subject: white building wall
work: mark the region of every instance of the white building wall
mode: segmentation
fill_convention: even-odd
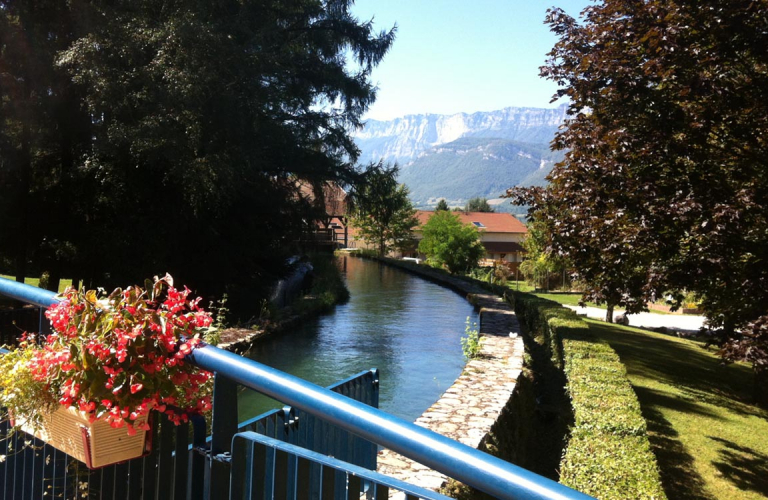
[[[480,241],[505,242],[513,242],[522,243],[525,238],[525,233],[502,233],[480,232]]]

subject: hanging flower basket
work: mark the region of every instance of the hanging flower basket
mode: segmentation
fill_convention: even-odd
[[[91,469],[99,468],[143,456],[151,451],[150,433],[143,429],[138,430],[135,434],[129,435],[124,428],[114,428],[104,419],[97,419],[91,422],[88,414],[70,407],[59,406],[55,411],[42,415],[42,420],[35,429],[21,421],[17,422],[19,429],[45,442],[49,445],[84,463]],[[143,416],[134,423],[140,427],[148,418]]]
[[[146,283],[146,288],[135,286],[116,290],[107,295],[104,291],[67,289],[60,297],[60,302],[47,310],[46,315],[51,322],[52,333],[42,338],[24,333],[18,348],[0,357],[0,404],[16,417],[16,428],[34,435],[62,451],[94,468],[138,457],[148,451],[149,413],[162,412],[177,425],[188,420],[187,414],[209,411],[211,398],[211,374],[186,363],[184,357],[203,341],[203,335],[211,330],[212,317],[198,306],[200,299],[189,299],[190,289],[177,290],[170,275]]]

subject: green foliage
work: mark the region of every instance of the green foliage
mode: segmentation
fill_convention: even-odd
[[[347,131],[360,125],[360,118],[376,97],[370,74],[394,41],[394,29],[379,33],[350,14],[351,1],[300,0],[288,3],[269,0],[227,3],[142,1],[133,2],[0,2],[0,65],[3,75],[0,87],[0,233],[14,238],[0,238],[0,255],[14,264],[13,274],[23,276],[50,270],[52,286],[62,274],[108,287],[168,268],[205,296],[220,296],[227,291],[234,314],[246,312],[286,270],[285,257],[293,252],[304,225],[316,212],[297,192],[301,182],[317,185],[329,180],[348,185],[359,178],[353,166],[358,152]],[[49,215],[32,225],[27,220],[33,200],[38,211]],[[180,245],[193,239],[195,252],[179,251]],[[40,264],[28,272],[25,268],[33,255]]]
[[[397,184],[398,165],[384,166],[381,161],[377,164],[370,164],[363,175],[363,180],[356,186],[351,195],[352,207],[351,211],[352,219],[351,223],[358,228],[363,239],[376,245],[379,256],[384,257],[391,247],[402,250],[414,245],[412,238],[412,228],[419,224],[408,196],[408,188],[403,184]]]
[[[507,283],[507,270],[504,265],[498,266],[494,262],[494,265],[489,267],[478,267],[471,270],[468,275],[475,279],[486,282],[492,285],[498,285],[505,286]]]
[[[418,247],[419,251],[427,256],[428,261],[431,265],[444,266],[453,274],[464,273],[477,266],[478,261],[485,253],[484,248],[479,240],[479,233],[474,226],[462,224],[458,216],[450,212],[440,211],[433,214],[422,228],[422,238]]]
[[[520,271],[527,281],[540,288],[548,288],[546,277],[553,273],[561,274],[568,266],[565,259],[549,251],[547,245],[546,227],[544,223],[538,220],[535,213],[527,225],[528,232],[523,243],[526,253],[525,259],[520,266]]]
[[[650,449],[645,422],[636,396],[626,376],[626,371],[618,356],[608,345],[595,338],[589,331],[589,326],[572,311],[554,302],[523,293],[513,292],[512,299],[516,313],[528,334],[537,337],[548,350],[553,362],[565,373],[573,414],[573,425],[560,466],[560,482],[597,498],[626,499],[665,499],[655,458]]]
[[[333,297],[334,303],[343,302],[349,299],[349,293],[339,268],[337,260],[327,255],[318,253],[310,255],[310,260],[312,264],[314,277],[310,294],[317,295],[324,293],[330,293]]]
[[[210,301],[209,304],[208,310],[211,314],[213,320],[211,325],[201,329],[203,332],[203,340],[208,344],[215,346],[219,344],[221,340],[221,331],[228,328],[227,317],[229,313],[229,308],[227,307],[228,295],[224,294],[218,301]]]
[[[666,498],[659,479],[659,473],[647,436],[611,435],[579,430],[573,430],[566,452],[560,465],[560,482],[594,497],[606,499],[640,499],[657,500]]]
[[[309,294],[296,300],[289,308],[290,314],[307,315],[331,310],[336,304],[346,302],[349,298],[349,292],[337,264],[336,259],[332,256],[317,253],[309,256],[313,267],[313,273],[312,288]]]
[[[495,211],[488,202],[487,198],[481,197],[476,197],[470,199],[465,206],[465,212],[482,212],[491,213]]]
[[[366,248],[362,248],[354,251],[353,255],[374,259],[378,257],[378,252],[375,250],[370,249]]]
[[[44,289],[48,289],[50,282],[50,274],[46,271],[45,271],[40,275],[38,287]]]
[[[435,207],[435,211],[446,211],[450,210],[449,206],[444,198],[441,198]]]
[[[470,360],[478,357],[480,354],[482,346],[476,323],[470,323],[470,318],[466,317],[465,334],[461,339],[462,351],[466,360]]]
[[[561,85],[556,97],[569,96],[569,119],[552,144],[566,153],[565,160],[552,170],[550,187],[534,202],[547,225],[548,241],[554,251],[569,258],[589,288],[588,299],[624,306],[632,313],[669,290],[690,290],[702,294],[701,306],[711,326],[719,327],[726,338],[768,312],[768,231],[768,177],[764,174],[768,145],[762,138],[768,131],[768,51],[756,49],[768,45],[764,4],[747,1],[690,3],[607,0],[587,9],[583,24],[559,9],[551,9],[546,20],[558,38],[541,75]]]

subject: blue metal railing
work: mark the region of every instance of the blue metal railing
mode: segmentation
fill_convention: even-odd
[[[377,446],[373,443],[341,429],[311,414],[289,406],[281,408],[239,423],[238,432],[251,431],[316,452],[331,455],[340,460],[373,470],[376,469]],[[326,389],[377,409],[379,401],[379,372],[375,368],[359,373],[330,386]]]
[[[237,422],[222,409],[217,409],[217,401],[236,398],[236,383],[257,391],[329,422],[338,427],[391,450],[466,484],[501,499],[543,500],[548,499],[587,499],[591,497],[519,467],[406,421],[340,395],[299,378],[227,351],[206,345],[194,350],[187,358],[189,362],[216,374],[214,393],[212,458],[214,463],[227,461],[231,448],[231,442],[237,430]],[[0,294],[46,307],[55,302],[54,293],[0,278]],[[211,479],[213,491],[230,490],[224,483],[225,467],[211,467]],[[217,438],[217,428],[223,429]]]
[[[391,493],[397,492],[405,494],[406,500],[424,499],[429,500],[451,500],[448,497],[337,459],[252,432],[245,432],[236,434],[233,440],[233,478],[241,478],[232,482],[231,500],[286,498],[301,498],[299,491],[309,489],[306,498],[323,498],[343,500],[388,500]],[[266,492],[258,489],[254,482],[249,480],[246,471],[250,471],[265,487]]]
[[[200,500],[219,497],[208,495],[205,486],[205,476],[208,463],[205,456],[196,450],[205,450],[205,418],[192,416],[195,435],[194,444],[201,446],[190,453],[190,424],[176,426],[163,414],[155,413],[151,432],[152,451],[147,456],[93,470],[44,442],[24,432],[12,432],[8,418],[0,418],[0,455],[4,456],[0,464],[0,500],[80,499],[97,500]]]

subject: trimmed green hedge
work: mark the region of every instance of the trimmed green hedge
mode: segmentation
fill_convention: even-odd
[[[656,460],[650,448],[646,425],[636,396],[626,376],[626,369],[612,348],[591,335],[588,325],[572,311],[554,302],[521,292],[513,292],[509,298],[526,333],[533,336],[536,342],[546,347],[553,363],[564,371],[573,414],[573,424],[560,465],[560,483],[601,499],[665,499]]]

